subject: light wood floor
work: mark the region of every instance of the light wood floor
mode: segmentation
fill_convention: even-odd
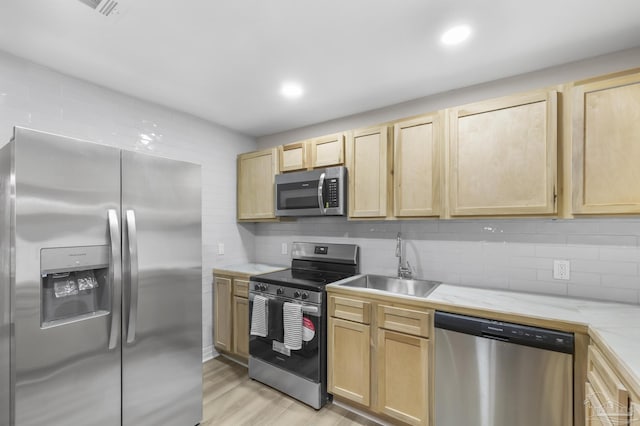
[[[358,425],[377,425],[371,421],[330,403],[318,411],[280,392],[261,383],[249,379],[246,368],[222,357],[218,357],[205,363],[203,383],[204,388],[203,419],[202,426],[225,425],[276,425],[280,426],[295,425],[313,426],[318,425],[333,425],[337,426]]]

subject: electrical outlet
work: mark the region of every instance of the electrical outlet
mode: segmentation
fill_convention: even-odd
[[[224,255],[224,243],[218,243],[218,255]]]
[[[282,243],[281,248],[281,254],[284,255],[288,254],[288,247],[287,243]]]
[[[553,278],[557,280],[570,280],[570,260],[554,260],[553,265]]]

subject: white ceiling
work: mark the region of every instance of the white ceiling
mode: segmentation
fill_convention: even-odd
[[[453,89],[640,45],[640,0],[319,0],[120,0],[121,15],[106,18],[77,0],[0,0],[0,49],[66,73],[107,87],[189,113],[254,136],[267,135]],[[473,36],[462,46],[447,49],[438,42],[443,30],[459,22],[473,26]],[[294,102],[280,97],[279,88],[283,80],[297,80],[305,86],[306,95]]]

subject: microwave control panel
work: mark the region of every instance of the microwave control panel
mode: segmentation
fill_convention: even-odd
[[[330,208],[339,207],[339,178],[330,178],[332,179],[327,179],[326,192],[324,197],[325,201],[325,208]]]

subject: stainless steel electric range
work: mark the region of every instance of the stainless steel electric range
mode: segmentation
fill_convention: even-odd
[[[290,269],[250,277],[249,299],[251,332],[249,347],[249,377],[279,390],[317,409],[321,408],[327,401],[327,304],[325,286],[332,283],[359,273],[359,249],[357,245],[295,242],[292,246],[292,264]],[[300,317],[295,317],[295,324],[301,319],[301,336],[299,349],[291,349],[289,337],[284,334],[291,331],[291,320],[288,316],[292,306],[302,312]],[[259,317],[263,323],[257,323]]]

